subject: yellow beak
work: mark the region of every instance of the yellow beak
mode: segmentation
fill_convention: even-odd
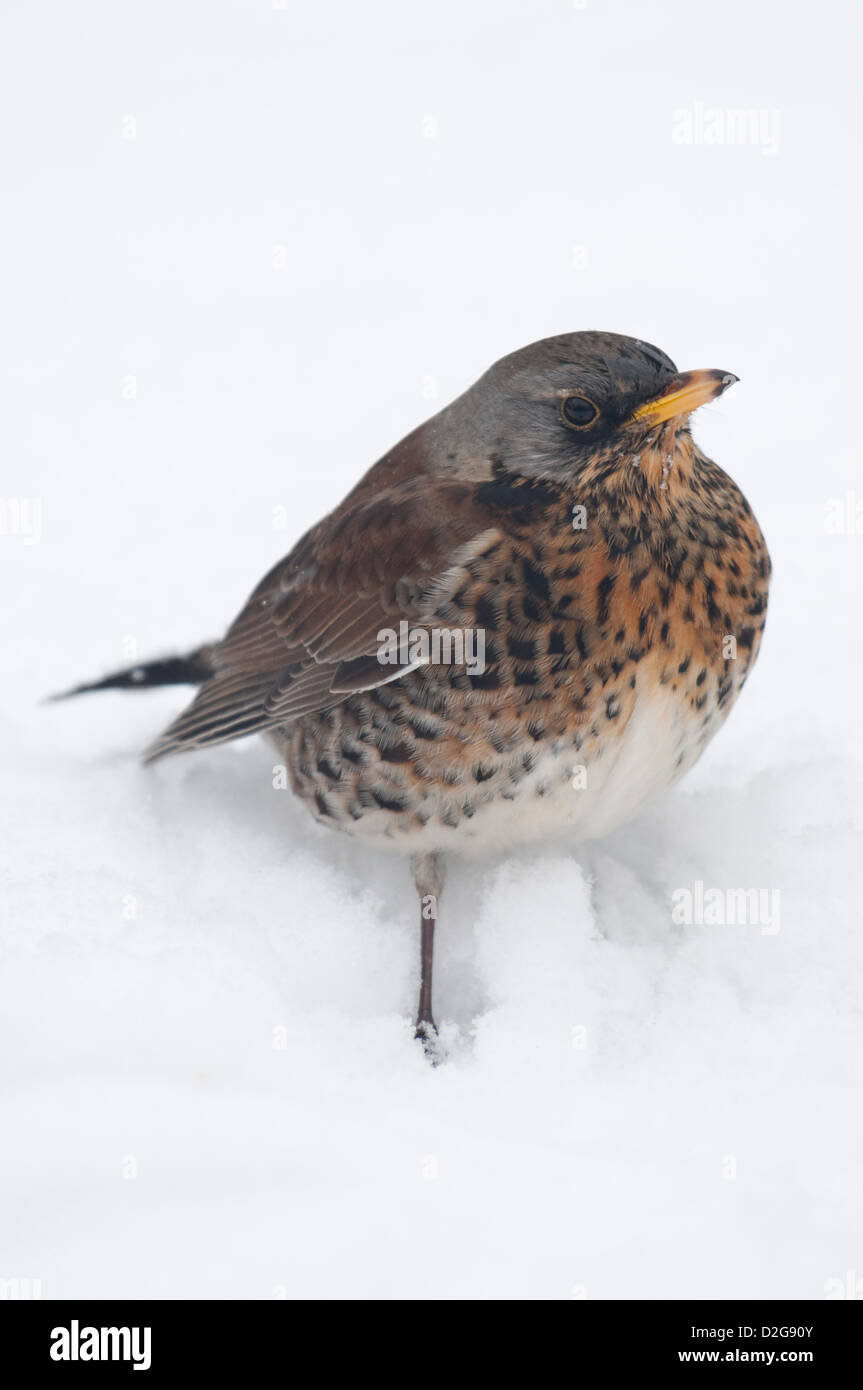
[[[650,427],[680,416],[688,414],[700,406],[719,397],[725,389],[739,380],[734,374],[711,369],[691,371],[679,374],[663,394],[639,406],[631,415],[627,423],[638,421]]]

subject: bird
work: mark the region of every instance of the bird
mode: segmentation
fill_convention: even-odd
[[[420,904],[419,998],[413,1033],[434,1062],[440,1055],[432,992],[434,935],[449,856],[482,856],[531,842],[583,843],[630,821],[688,771],[729,715],[758,655],[766,615],[771,563],[763,534],[741,489],[692,439],[691,415],[739,380],[733,373],[712,369],[680,372],[668,355],[642,339],[601,331],[576,331],[538,341],[500,358],[465,392],[391,448],[258,584],[222,639],[190,652],[127,668],[59,695],[186,683],[199,686],[196,696],[146,752],[146,762],[262,733],[275,743],[295,793],[321,825],[409,857]]]

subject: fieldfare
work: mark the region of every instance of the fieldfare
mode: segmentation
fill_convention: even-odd
[[[604,834],[632,817],[688,770],[724,721],[756,658],[765,619],[770,563],[764,537],[740,488],[692,441],[690,413],[738,380],[722,370],[680,372],[663,352],[641,340],[603,332],[578,332],[544,340],[502,358],[459,398],[406,437],[372,467],[338,507],[310,530],[258,585],[223,639],[192,654],[140,665],[69,692],[175,683],[199,683],[197,696],[147,752],[148,760],[265,732],[278,748],[296,793],[322,824],[410,856],[421,903],[421,980],[416,1032],[433,1054],[436,1040],[431,997],[433,936],[447,853],[475,855],[528,841],[563,837],[571,844]]]

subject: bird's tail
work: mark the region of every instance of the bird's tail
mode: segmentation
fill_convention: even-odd
[[[108,675],[98,680],[78,685],[68,690],[48,697],[52,701],[58,701],[82,694],[108,689],[141,690],[170,685],[202,685],[214,674],[213,658],[214,644],[207,644],[184,656],[171,656],[144,663],[138,663]]]

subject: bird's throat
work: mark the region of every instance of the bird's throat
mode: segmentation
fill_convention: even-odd
[[[639,472],[647,488],[661,501],[670,501],[683,490],[688,489],[692,473],[696,465],[696,451],[688,425],[677,420],[660,426],[647,435],[632,456],[631,469]]]

